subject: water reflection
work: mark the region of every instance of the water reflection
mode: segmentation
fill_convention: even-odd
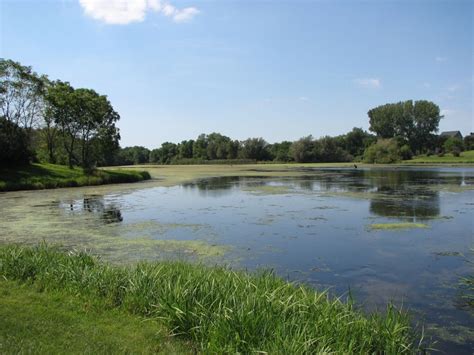
[[[362,197],[370,200],[370,212],[375,215],[385,217],[396,217],[411,221],[435,218],[440,215],[440,208],[439,187],[444,185],[461,186],[471,183],[471,177],[432,170],[390,170],[386,169],[374,170],[355,169],[351,170],[343,169],[320,170],[311,175],[309,169],[305,169],[305,175],[291,178],[245,177],[234,176],[205,179],[183,185],[184,188],[197,190],[201,195],[218,197],[231,193],[232,189],[256,189],[268,186],[275,186],[286,187],[289,192],[294,192],[347,193],[349,197]]]
[[[113,203],[106,203],[103,195],[85,195],[82,200],[75,200],[63,201],[59,202],[59,206],[66,211],[72,214],[79,213],[89,213],[99,217],[99,218],[104,224],[108,224],[122,222],[123,218],[121,210]]]

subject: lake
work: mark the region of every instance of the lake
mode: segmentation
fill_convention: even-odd
[[[395,168],[361,169],[300,167],[290,173],[270,167],[261,168],[255,167],[242,174],[192,179],[172,186],[164,186],[157,180],[145,183],[82,188],[1,193],[0,198],[0,242],[34,244],[44,241],[70,248],[86,249],[112,262],[118,263],[175,258],[211,264],[217,263],[252,270],[260,268],[272,269],[283,278],[312,285],[319,289],[329,289],[335,296],[353,297],[358,305],[368,310],[382,309],[387,302],[391,301],[411,310],[414,321],[425,326],[425,334],[438,342],[434,347],[453,353],[472,353],[474,346],[474,310],[466,302],[466,291],[460,284],[460,278],[473,274],[474,168]],[[159,178],[159,170],[153,175]]]

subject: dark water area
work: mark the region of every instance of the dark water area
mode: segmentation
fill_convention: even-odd
[[[351,294],[359,305],[367,310],[382,310],[388,301],[409,309],[415,322],[424,326],[425,336],[436,341],[434,347],[448,353],[472,353],[474,348],[474,311],[465,298],[469,291],[460,284],[460,279],[474,274],[473,266],[474,168],[401,168],[397,169],[301,169],[298,176],[284,177],[263,176],[210,178],[172,187],[157,186],[121,192],[116,190],[68,189],[52,192],[9,193],[0,195],[0,242],[34,243],[43,240],[71,247],[87,248],[107,259],[120,262],[148,259],[174,258],[224,264],[245,269],[270,268],[286,279],[311,285],[319,289],[328,289],[336,296]]]

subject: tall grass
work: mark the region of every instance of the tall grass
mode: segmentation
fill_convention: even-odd
[[[203,352],[218,353],[233,353],[237,352],[304,353],[330,352],[345,353],[381,353],[394,354],[418,351],[420,342],[410,325],[407,315],[389,305],[384,314],[376,313],[365,315],[354,307],[352,303],[329,297],[327,293],[288,283],[268,272],[253,275],[221,267],[209,267],[178,262],[141,263],[134,266],[122,267],[110,266],[83,252],[73,252],[65,253],[44,245],[32,248],[9,246],[0,247],[0,275],[6,278],[34,284],[41,290],[59,289],[75,295],[99,299],[110,307],[119,307],[136,314],[159,319],[175,334],[191,339]]]

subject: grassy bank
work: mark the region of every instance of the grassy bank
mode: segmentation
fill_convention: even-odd
[[[63,187],[71,187],[134,182],[149,179],[150,175],[145,171],[129,170],[97,170],[87,175],[81,168],[70,169],[66,166],[50,164],[33,164],[22,167],[12,168],[0,168],[0,191],[47,189]]]
[[[474,164],[474,149],[469,151],[465,151],[461,153],[459,157],[456,157],[451,154],[446,154],[443,156],[431,155],[429,156],[423,155],[415,156],[412,160],[403,161],[403,164]]]
[[[161,326],[193,344],[203,352],[224,353],[265,351],[272,353],[307,353],[326,352],[349,353],[406,353],[416,350],[418,342],[405,314],[389,306],[384,314],[375,314],[366,315],[355,309],[352,304],[333,299],[323,292],[317,292],[309,288],[290,284],[268,273],[253,275],[218,267],[208,267],[177,262],[142,263],[132,267],[116,267],[104,264],[84,253],[63,253],[45,246],[30,248],[11,246],[0,247],[0,276],[8,280],[16,280],[47,293],[61,292],[104,305],[107,311],[122,311],[160,321]]]
[[[39,354],[69,354],[73,353],[90,354],[106,354],[126,353],[130,354],[159,353],[167,354],[174,353],[191,353],[189,344],[168,337],[165,329],[153,320],[147,320],[119,309],[107,310],[101,302],[92,303],[86,299],[75,297],[60,291],[40,292],[30,285],[21,285],[14,281],[0,280],[0,354],[27,354],[32,353]]]

